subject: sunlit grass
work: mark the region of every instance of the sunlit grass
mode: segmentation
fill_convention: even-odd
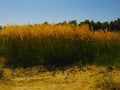
[[[114,89],[116,90],[120,88],[120,74],[119,67],[115,67],[111,66],[107,67],[107,66],[87,65],[82,67],[77,66],[73,65],[75,66],[64,67],[63,69],[59,68],[53,69],[55,70],[50,71],[46,69],[42,66],[29,67],[27,68],[19,67],[14,69],[6,68],[2,68],[2,77],[4,77],[0,79],[0,89],[3,90],[11,90],[16,89],[25,90],[23,89],[35,90],[39,89],[40,90],[42,89],[47,90],[57,90],[79,90],[114,90]]]
[[[62,25],[60,24],[37,24],[33,25],[20,25],[22,26],[16,25],[9,25],[4,28],[0,31],[0,55],[5,57],[6,59],[6,64],[12,66],[25,66],[44,65],[49,67],[50,66],[64,66],[76,63],[76,62],[80,62],[83,64],[90,64],[92,63],[108,65],[120,65],[119,59],[120,55],[120,33],[118,32],[111,32],[107,31],[107,29],[103,31],[104,30],[93,31],[89,26],[84,24],[84,25],[79,26],[67,24]]]

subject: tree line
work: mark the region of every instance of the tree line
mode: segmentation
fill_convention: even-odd
[[[88,24],[90,28],[91,28],[95,31],[100,29],[105,30],[107,28],[108,31],[120,31],[120,18],[117,19],[113,21],[107,22],[103,22],[97,21],[99,22],[95,22],[92,20],[93,21],[86,20],[82,22],[79,24],[77,25]]]
[[[78,25],[79,26],[84,24],[88,24],[91,29],[91,30],[96,31],[102,29],[103,30],[107,29],[109,31],[115,31],[119,32],[120,30],[120,18],[117,19],[113,21],[107,22],[99,22],[101,21],[94,22],[93,20],[89,21],[91,20],[84,20],[83,22],[77,23],[77,21],[76,20],[72,20],[68,22],[66,21],[60,22],[56,24],[60,24],[64,25],[65,24],[69,24],[77,26]],[[0,30],[6,26],[2,27],[2,25],[0,25]],[[47,21],[42,24],[49,24]],[[32,26],[32,25],[31,24],[31,26]]]
[[[89,21],[91,20],[86,20],[82,22],[78,23],[77,22],[76,20],[72,20],[68,22],[66,21],[65,21],[61,23],[57,23],[60,24],[64,24],[62,25],[67,24],[78,25],[79,26],[84,24],[88,24],[91,29],[91,30],[96,31],[102,29],[103,30],[107,29],[109,31],[120,31],[120,18],[117,19],[113,21],[107,22],[99,22],[101,21],[94,22],[93,20]]]

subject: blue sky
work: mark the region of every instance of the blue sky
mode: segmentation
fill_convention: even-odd
[[[30,23],[31,24],[38,23],[42,23],[46,21],[47,21],[50,23],[55,23],[64,21],[77,20],[78,23],[87,19],[97,21],[109,21],[114,20],[120,17],[120,0],[0,0],[0,25],[13,24],[26,24]]]

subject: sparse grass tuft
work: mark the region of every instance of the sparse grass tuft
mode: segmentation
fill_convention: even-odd
[[[114,70],[111,72],[107,72],[106,74],[99,78],[97,78],[96,83],[96,87],[101,89],[104,90],[119,90],[120,88],[120,78],[119,71],[118,70]]]

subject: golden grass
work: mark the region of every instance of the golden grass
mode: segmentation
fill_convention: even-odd
[[[70,38],[74,38],[74,35],[78,35],[81,38],[87,37],[91,37],[95,39],[103,39],[101,40],[108,39],[120,39],[120,38],[117,37],[120,37],[120,33],[116,32],[110,32],[106,29],[105,31],[101,30],[95,31],[95,32],[90,29],[88,25],[85,24],[81,26],[72,26],[68,24],[62,25],[54,25],[50,24],[44,25],[36,24],[31,26],[29,25],[20,25],[22,26],[16,25],[7,25],[6,28],[2,28],[4,29],[0,31],[0,35],[6,36],[14,38],[18,38],[22,40],[23,40],[24,36],[26,38],[34,38],[32,37],[36,38],[47,37],[51,36],[54,37],[58,37],[59,39],[59,36],[63,35],[63,37]]]
[[[74,66],[72,67],[68,67],[63,70],[59,70],[59,69],[55,71],[48,71],[43,68],[39,67],[28,68],[24,69],[20,68],[17,68],[14,70],[7,69],[6,72],[8,72],[12,71],[13,74],[12,74],[8,76],[7,75],[7,79],[4,79],[0,80],[0,89],[3,90],[57,90],[55,89],[60,90],[102,90],[106,89],[106,88],[104,84],[109,84],[108,89],[109,90],[113,83],[110,82],[114,82],[119,85],[120,85],[120,73],[119,68],[117,68],[111,67],[113,69],[109,70],[110,67],[97,66],[95,65],[87,65],[83,67]],[[105,82],[106,78],[108,78],[108,83]],[[44,69],[44,72],[39,71],[42,69]],[[110,81],[111,79],[112,78],[113,81]],[[5,69],[6,68],[2,69],[5,70]],[[109,78],[110,76],[111,78]],[[118,88],[120,88],[119,86]],[[115,86],[114,87],[115,89]],[[117,89],[117,86],[116,87]]]

